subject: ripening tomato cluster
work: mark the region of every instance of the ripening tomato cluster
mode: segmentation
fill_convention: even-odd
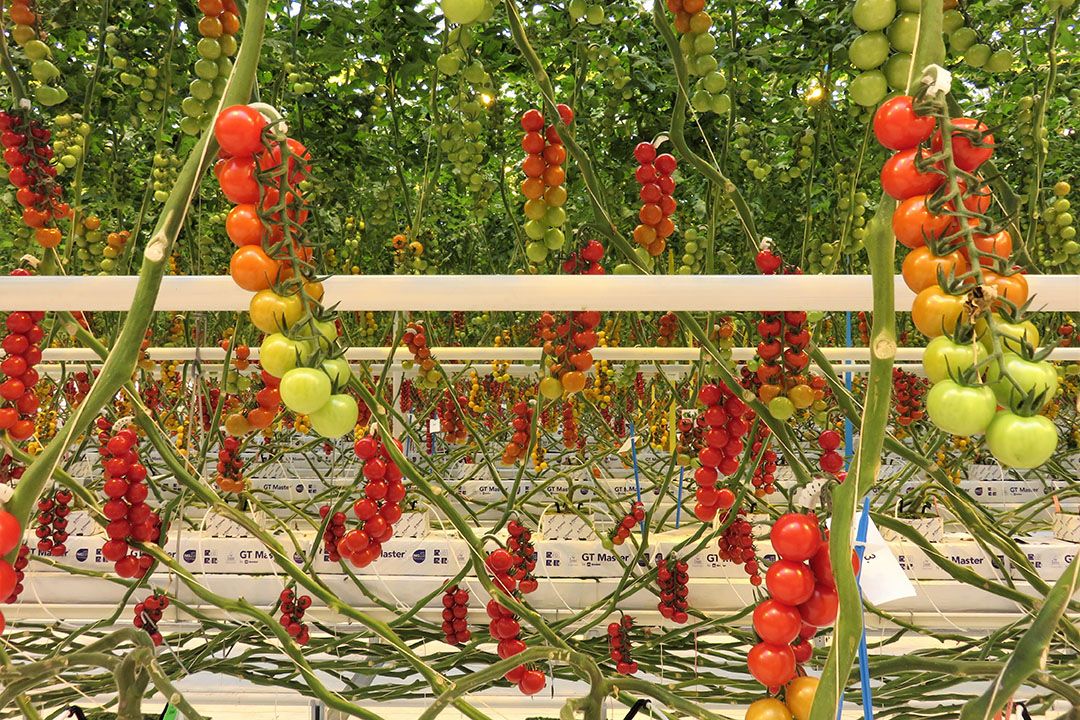
[[[393,536],[393,524],[401,518],[402,512],[401,505],[406,493],[401,471],[392,459],[384,444],[375,436],[369,435],[355,441],[354,452],[363,463],[362,473],[366,481],[363,497],[354,503],[353,512],[362,523],[360,528],[348,531],[337,544],[337,551],[340,557],[347,558],[356,568],[364,568],[382,555],[382,545]]]
[[[311,597],[307,595],[296,596],[292,588],[285,588],[280,595],[280,608],[281,614],[278,619],[279,623],[285,628],[287,633],[300,645],[306,645],[310,639],[309,629],[303,621],[304,614],[311,605]]]
[[[319,509],[320,518],[326,519],[330,515],[322,536],[324,551],[331,562],[338,562],[341,558],[337,546],[346,533],[346,524],[347,516],[345,512],[339,511],[331,513],[331,506],[322,504]]]
[[[529,444],[529,433],[531,428],[534,411],[527,400],[519,400],[511,405],[512,418],[510,422],[514,432],[502,455],[501,463],[505,465],[513,464],[523,457]]]
[[[569,274],[579,274],[602,275],[606,272],[599,262],[603,259],[605,248],[601,242],[591,238],[579,249],[571,254],[564,262],[562,266],[563,272]]]
[[[525,198],[524,211],[526,218],[524,230],[529,240],[524,251],[530,262],[536,264],[544,262],[551,251],[561,250],[566,241],[562,228],[566,220],[565,203],[568,195],[564,185],[566,175],[564,165],[566,158],[566,149],[555,125],[546,125],[542,113],[536,109],[530,109],[523,114],[520,123],[525,132],[521,144],[526,156],[521,166],[526,178],[521,185],[521,191]],[[558,104],[557,109],[561,122],[569,128],[575,115],[571,108],[564,104]]]
[[[639,223],[633,231],[633,240],[655,258],[666,249],[666,239],[675,232],[675,224],[671,218],[677,206],[673,196],[676,184],[672,176],[677,167],[677,160],[668,153],[657,155],[655,146],[648,142],[641,142],[634,148],[634,155],[639,165],[635,173],[635,177],[640,186],[639,195],[642,205],[639,211]]]
[[[629,633],[633,626],[633,617],[624,614],[620,622],[613,622],[608,625],[607,631],[609,650],[609,655],[616,666],[616,672],[623,675],[634,675],[638,669],[638,663],[633,660],[631,642]]]
[[[787,513],[776,520],[770,531],[770,540],[778,559],[766,570],[765,583],[771,597],[756,605],[753,617],[753,626],[761,641],[748,653],[748,665],[752,675],[772,692],[795,677],[797,663],[808,661],[812,648],[808,642],[817,629],[834,623],[838,609],[838,599],[827,542],[823,540],[816,516],[800,513]]]
[[[459,407],[468,407],[468,398],[460,395],[455,398],[452,394],[450,389],[446,389],[436,406],[436,413],[440,422],[440,428],[447,443],[452,444],[462,444],[467,440],[468,434]]]
[[[235,0],[199,0],[197,4],[201,13],[196,27],[201,37],[196,47],[199,58],[194,65],[195,79],[189,86],[189,95],[180,103],[184,116],[180,122],[180,128],[185,134],[195,136],[209,125],[232,68],[230,59],[239,51],[236,36],[240,30],[240,13]]]
[[[472,635],[468,625],[468,606],[470,595],[469,591],[456,585],[451,585],[445,589],[442,599],[443,606],[441,627],[445,642],[451,645],[461,645],[470,641]]]
[[[159,646],[164,642],[158,626],[163,616],[163,611],[169,607],[170,601],[165,593],[157,591],[135,605],[134,611],[133,624],[136,628],[142,629],[148,634],[155,646]]]
[[[239,493],[244,491],[246,487],[245,479],[243,473],[243,460],[240,454],[240,442],[236,437],[226,436],[223,441],[217,455],[215,482],[221,491],[227,493]]]
[[[629,537],[634,527],[640,523],[644,522],[646,515],[644,504],[640,501],[634,501],[631,505],[629,512],[623,517],[617,526],[613,529],[611,537],[612,543],[617,546],[623,544]]]
[[[661,347],[669,347],[674,343],[678,329],[678,317],[672,312],[666,312],[658,319],[658,334],[657,345]]]
[[[281,412],[280,379],[260,368],[260,378],[264,386],[255,393],[256,407],[249,410],[242,417],[246,422],[246,427],[250,429],[257,429],[262,430],[270,427],[275,419]]]
[[[115,571],[121,578],[142,578],[154,562],[150,555],[136,554],[131,546],[132,542],[156,543],[161,534],[161,521],[159,516],[146,502],[149,491],[146,481],[147,469],[140,461],[138,436],[131,428],[125,428],[107,438],[102,453],[105,480],[103,490],[107,499],[102,508],[103,514],[109,521],[105,529],[109,539],[102,548],[103,557],[114,564]]]
[[[39,499],[37,504],[38,512],[36,519],[37,525],[35,532],[38,539],[37,544],[37,550],[42,554],[54,556],[64,556],[67,551],[65,544],[69,536],[67,529],[68,522],[67,518],[71,510],[70,505],[74,496],[68,489],[60,489],[53,492],[50,497],[46,496]]]
[[[428,344],[425,328],[422,322],[413,321],[408,323],[402,337],[402,341],[413,357],[412,362],[417,366],[417,373],[416,380],[421,387],[433,388],[438,386],[441,377],[437,369],[437,360],[432,356],[431,349]]]
[[[494,598],[487,603],[486,610],[489,620],[489,631],[493,639],[497,640],[497,653],[501,660],[516,656],[526,649],[526,645],[520,637],[520,624],[512,611],[502,606]],[[541,691],[546,686],[546,677],[542,671],[522,664],[517,666],[506,673],[504,678],[518,687],[519,691],[526,695],[533,695]]]
[[[762,498],[775,492],[775,474],[777,466],[777,454],[773,448],[766,446],[772,433],[766,424],[762,423],[758,426],[751,450],[753,458],[761,458],[755,465],[752,481],[755,497]]]
[[[551,399],[567,397],[584,389],[586,381],[586,373],[593,365],[592,349],[596,347],[599,339],[596,330],[601,320],[601,313],[594,311],[576,311],[568,314],[565,320],[559,324],[550,313],[542,313],[539,325],[548,374],[540,381],[539,390],[544,397]]]
[[[696,492],[695,516],[703,522],[711,522],[719,510],[728,510],[735,503],[735,494],[728,488],[716,488],[721,475],[729,477],[738,470],[740,458],[744,448],[742,438],[749,430],[749,424],[744,418],[748,411],[746,404],[724,383],[711,383],[702,386],[698,395],[698,401],[705,406],[702,415],[707,430],[703,434],[703,443],[697,452],[700,465],[695,472]]]
[[[745,519],[746,512],[745,508],[739,507],[731,523],[727,525],[718,542],[718,554],[722,560],[742,565],[749,578],[750,583],[754,586],[759,586],[762,581],[759,564],[756,558],[756,548],[752,532],[752,525]],[[721,521],[726,523],[730,510],[722,516]]]
[[[688,619],[688,564],[682,560],[670,556],[658,558],[657,563],[657,576],[660,593],[659,597],[658,610],[663,617],[678,624],[685,624]]]
[[[513,563],[508,573],[517,583],[517,589],[523,594],[529,594],[535,591],[539,585],[534,574],[538,556],[532,541],[532,532],[517,520],[511,520],[508,524],[508,534],[507,547],[511,555]]]
[[[40,312],[25,312],[17,311],[9,314],[5,322],[7,333],[0,345],[7,355],[0,364],[0,371],[6,378],[0,384],[0,431],[6,430],[14,441],[23,441],[32,436],[35,430],[34,418],[38,412],[39,400],[34,390],[39,380],[39,375],[35,367],[41,360],[40,344],[45,334],[39,324],[45,315]]]
[[[564,447],[569,450],[574,450],[583,449],[585,445],[585,440],[579,433],[579,424],[576,415],[576,406],[569,398],[564,404],[562,412],[562,438]]]
[[[899,96],[882,105],[874,116],[874,132],[881,145],[896,151],[882,169],[882,187],[899,202],[893,217],[893,231],[899,241],[913,250],[904,261],[904,280],[916,294],[912,307],[913,322],[920,332],[931,338],[922,361],[932,385],[926,396],[926,414],[939,430],[962,437],[985,433],[988,450],[1002,465],[1023,470],[1040,466],[1052,457],[1058,446],[1058,431],[1051,419],[1039,414],[1057,392],[1058,380],[1054,366],[1032,352],[1039,344],[1038,330],[1021,316],[1030,293],[1025,275],[1009,262],[1014,247],[1007,229],[991,233],[986,216],[993,198],[976,171],[994,154],[994,137],[983,123],[966,117],[953,121],[949,149],[934,117],[919,114],[909,96]],[[963,174],[960,183],[962,213],[953,200],[944,202],[939,189],[946,179],[941,165],[950,155],[954,166]],[[980,360],[992,351],[996,340],[1005,351],[982,371]],[[969,341],[969,320],[973,320],[977,341]]]
[[[57,170],[52,161],[55,154],[50,143],[51,132],[25,111],[13,110],[6,112],[0,111],[0,143],[4,148],[4,159],[9,168],[8,179],[16,189],[15,199],[23,209],[22,218],[25,225],[33,229],[36,242],[44,248],[56,248],[60,243],[64,235],[56,225],[57,220],[71,218],[71,208],[62,201],[62,190],[55,180]]]

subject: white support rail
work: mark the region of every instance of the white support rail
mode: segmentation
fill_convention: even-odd
[[[325,280],[325,303],[347,311],[542,311],[591,310],[612,311],[683,311],[870,310],[872,306],[871,278],[867,275],[707,276],[646,276],[496,275],[398,276],[373,275],[369,276],[331,276]],[[0,311],[29,310],[128,311],[138,279],[134,276],[34,276],[26,277],[0,277]],[[172,276],[164,278],[154,308],[160,311],[240,311],[248,308],[251,294],[238,287],[228,276]],[[1028,275],[1029,284],[1035,297],[1032,308],[1044,311],[1080,311],[1080,275]],[[913,296],[900,277],[896,276],[896,311],[909,311]]]

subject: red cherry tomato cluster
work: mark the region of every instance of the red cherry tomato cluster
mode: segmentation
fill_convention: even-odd
[[[676,208],[676,202],[673,197],[676,183],[672,176],[677,167],[677,160],[670,153],[657,155],[655,146],[648,142],[641,142],[634,148],[634,155],[639,165],[635,173],[635,177],[640,186],[639,195],[642,205],[639,211],[639,223],[632,233],[636,243],[644,248],[653,257],[660,255],[666,247],[666,239],[674,233],[675,225],[671,218]]]
[[[563,272],[569,274],[584,274],[601,275],[605,274],[605,270],[600,264],[605,252],[604,246],[598,240],[590,239],[578,250],[571,254],[562,266]]]
[[[670,347],[675,341],[678,328],[678,317],[672,312],[667,312],[658,320],[658,334],[657,345],[661,347]]]
[[[740,457],[743,451],[742,437],[749,431],[749,425],[744,417],[748,411],[747,406],[723,383],[715,384],[711,383],[702,386],[698,396],[699,402],[705,405],[702,416],[707,427],[697,457],[701,465],[694,473],[697,485],[695,515],[701,522],[711,522],[719,510],[726,510],[734,504],[735,495],[729,488],[716,488],[720,476],[730,477],[738,470]]]
[[[623,675],[631,675],[636,673],[638,669],[638,663],[633,660],[631,642],[629,632],[633,627],[633,617],[624,614],[620,622],[613,622],[608,625],[607,631],[610,657],[616,665],[616,671]]]
[[[669,557],[659,557],[657,564],[657,574],[660,593],[660,600],[658,604],[658,610],[663,617],[678,624],[685,624],[688,619],[688,564],[684,561]]]
[[[470,596],[469,591],[456,585],[451,585],[445,590],[442,600],[443,607],[442,616],[442,631],[444,635],[445,642],[451,645],[460,645],[468,642],[471,638],[471,632],[468,627],[468,605]]]
[[[91,387],[91,375],[85,371],[74,372],[65,383],[64,388],[65,399],[72,405],[78,405],[84,400]],[[96,377],[97,370],[93,373]]]
[[[676,446],[676,452],[680,457],[679,464],[688,464],[690,455],[697,452],[703,441],[703,437],[706,427],[703,414],[699,413],[693,418],[684,416],[679,418],[677,426],[678,432]]]
[[[300,645],[306,645],[310,639],[309,630],[303,619],[305,612],[311,605],[311,597],[307,595],[296,596],[291,588],[285,588],[280,595],[280,608],[281,614],[278,619],[279,623],[284,627],[289,635]]]
[[[354,452],[364,464],[362,472],[366,482],[364,490],[365,496],[354,503],[353,512],[361,522],[361,527],[348,531],[337,544],[337,553],[358,568],[363,568],[381,556],[382,545],[393,536],[393,524],[399,520],[402,514],[401,504],[406,492],[401,472],[384,445],[377,437],[369,435],[355,441]]]
[[[512,556],[513,564],[510,574],[517,582],[517,589],[523,594],[528,594],[534,592],[538,586],[534,573],[538,556],[532,541],[532,532],[516,520],[511,520],[508,524],[508,536],[507,546]]]
[[[15,600],[22,589],[21,583],[23,576],[23,570],[28,562],[27,556],[30,548],[23,544],[18,557],[14,565],[3,558],[21,544],[23,533],[22,529],[14,515],[0,508],[0,598],[5,598],[4,602],[11,603]],[[0,616],[0,625],[2,625],[2,616]]]
[[[529,444],[529,437],[534,411],[526,400],[519,400],[511,406],[512,415],[511,426],[514,432],[504,451],[501,461],[505,466],[513,464],[523,457]]]
[[[620,522],[613,531],[611,537],[613,544],[617,546],[623,544],[629,537],[634,527],[645,520],[646,514],[644,504],[640,501],[634,501],[631,506],[630,511],[622,518]]]
[[[566,239],[561,229],[566,219],[564,205],[568,196],[564,186],[566,175],[564,167],[567,152],[555,125],[546,125],[542,113],[536,109],[529,109],[521,117],[521,127],[525,132],[521,144],[526,156],[522,163],[522,170],[526,177],[520,188],[525,198],[524,213],[527,219],[523,229],[530,241],[525,252],[531,262],[543,262],[549,252],[561,249]],[[573,122],[574,114],[571,107],[559,103],[557,110],[563,124],[568,126]]]
[[[759,564],[756,558],[756,549],[752,532],[752,526],[745,518],[746,510],[740,507],[737,511],[735,519],[726,527],[719,540],[718,551],[720,558],[728,562],[742,565],[749,578],[750,583],[754,586],[759,586],[762,581]],[[725,523],[730,515],[725,514],[722,519]]]
[[[56,248],[60,243],[64,235],[56,225],[57,220],[71,218],[71,207],[62,201],[62,190],[55,180],[57,170],[52,161],[54,153],[51,143],[51,132],[26,111],[14,109],[6,112],[0,111],[0,142],[4,149],[4,159],[9,168],[8,179],[16,189],[16,200],[23,209],[22,218],[25,225],[34,229],[36,242],[44,248]]]
[[[22,441],[32,436],[35,430],[34,418],[38,412],[39,400],[34,390],[40,378],[35,366],[42,360],[40,347],[44,334],[39,324],[44,316],[42,312],[27,312],[17,311],[9,314],[5,323],[7,333],[0,345],[7,356],[0,364],[0,371],[6,378],[0,384],[0,431],[6,430],[14,441]]]
[[[67,551],[65,544],[69,535],[67,529],[68,522],[67,518],[71,510],[70,505],[73,498],[72,493],[66,489],[58,489],[49,496],[42,497],[38,500],[37,507],[39,512],[36,519],[37,527],[34,532],[38,538],[37,548],[40,553],[55,556],[64,556]]]
[[[819,434],[817,439],[819,447],[823,451],[819,459],[819,466],[823,472],[835,475],[842,471],[844,466],[844,456],[837,451],[841,444],[842,438],[836,430],[825,430]]]
[[[424,382],[426,374],[434,369],[437,361],[432,357],[431,350],[428,345],[425,330],[423,323],[414,321],[407,324],[402,340],[411,354],[418,367],[418,378]]]
[[[568,399],[564,404],[562,412],[562,436],[564,447],[569,450],[576,450],[580,448],[584,448],[585,443],[578,431],[579,427],[575,414],[574,404]]]
[[[346,533],[346,524],[347,516],[345,512],[337,511],[330,516],[322,536],[324,551],[331,562],[338,562],[341,558],[337,548],[339,543]],[[331,506],[322,504],[319,509],[320,517],[324,519],[331,514]]]
[[[167,609],[170,603],[169,599],[163,592],[155,592],[138,603],[134,609],[133,625],[137,628],[142,629],[148,634],[155,646],[161,646],[163,639],[158,627],[163,617],[163,610]]]
[[[447,443],[454,444],[460,444],[465,442],[468,436],[466,427],[458,407],[468,407],[468,398],[464,396],[458,396],[456,405],[450,389],[444,391],[443,397],[437,402],[436,410],[440,423],[441,430]]]
[[[760,458],[755,467],[752,479],[755,497],[762,498],[775,492],[775,473],[777,466],[777,454],[772,448],[767,446],[771,433],[767,425],[761,423],[758,427],[751,451],[754,458]]]
[[[156,543],[161,533],[161,519],[146,502],[149,491],[146,483],[147,471],[139,457],[139,439],[132,429],[123,429],[109,437],[104,446],[102,456],[105,476],[104,493],[108,499],[103,506],[103,513],[109,521],[105,529],[109,539],[102,548],[102,555],[113,564],[117,574],[124,578],[142,578],[154,562],[150,555],[135,554],[130,542]]]
[[[502,606],[494,599],[490,599],[486,607],[489,620],[489,631],[492,637],[497,640],[497,654],[502,659],[507,659],[523,652],[527,646],[520,638],[520,624],[512,611]],[[546,684],[546,677],[542,671],[522,664],[508,671],[503,678],[518,686],[520,692],[526,695],[533,695],[541,691]],[[491,558],[489,555],[489,568]]]
[[[779,517],[770,530],[770,540],[779,559],[770,566],[766,574],[765,583],[771,597],[759,603],[754,612],[754,627],[761,641],[748,654],[748,665],[752,675],[767,688],[777,688],[790,680],[796,673],[797,658],[792,643],[798,643],[800,656],[812,648],[804,641],[814,633],[805,627],[816,628],[829,625],[836,619],[838,599],[831,567],[828,563],[828,544],[824,541],[815,516],[799,513],[788,513]]]
[[[893,368],[893,374],[894,404],[897,415],[898,424],[905,427],[925,416],[925,409],[924,396],[926,392],[927,384],[926,380],[899,368]]]
[[[246,485],[243,473],[243,460],[240,454],[240,442],[236,437],[228,436],[223,439],[221,448],[218,452],[216,468],[215,482],[221,491],[225,493],[239,493],[245,491]]]

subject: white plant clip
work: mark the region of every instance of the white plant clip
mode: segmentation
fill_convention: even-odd
[[[811,480],[808,484],[797,490],[793,498],[794,503],[798,506],[806,508],[812,508],[816,506],[820,500],[821,493],[828,481],[825,478],[817,477]]]
[[[923,73],[922,82],[927,88],[927,94],[931,96],[935,96],[948,94],[951,90],[951,85],[952,75],[950,71],[936,64],[931,64],[925,68]]]

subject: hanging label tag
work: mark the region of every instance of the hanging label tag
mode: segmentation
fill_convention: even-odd
[[[618,451],[619,454],[623,454],[631,452],[632,448],[632,442],[634,442],[636,448],[636,443],[641,441],[639,436],[630,435],[624,442],[620,447]]]
[[[868,518],[867,534],[859,584],[864,598],[875,605],[882,605],[895,600],[916,596],[917,592],[900,563],[871,518]],[[858,514],[852,521],[852,537],[856,536],[859,518]]]
[[[428,428],[429,432],[434,433],[441,432],[441,421],[437,418],[432,418],[428,424]]]

